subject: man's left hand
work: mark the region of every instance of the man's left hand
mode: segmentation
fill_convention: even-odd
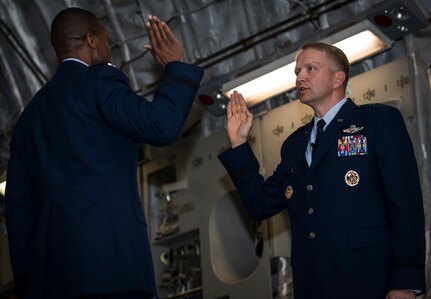
[[[178,40],[165,22],[162,22],[158,17],[154,16],[149,16],[149,19],[147,23],[147,29],[151,45],[144,45],[144,48],[151,52],[156,62],[163,67],[168,63],[172,61],[179,61],[183,62],[184,60],[183,48]]]

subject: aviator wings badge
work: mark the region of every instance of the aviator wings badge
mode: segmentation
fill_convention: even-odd
[[[357,132],[363,129],[363,127],[356,127],[356,125],[352,124],[354,125],[352,125],[348,128],[347,129],[343,129],[343,132],[346,133],[352,134]]]

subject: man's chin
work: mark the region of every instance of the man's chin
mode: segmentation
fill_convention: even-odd
[[[312,109],[313,107],[313,99],[305,97],[300,97],[299,100],[301,103],[311,107]]]
[[[305,97],[299,97],[300,102],[303,104],[307,104],[308,103],[308,99]]]

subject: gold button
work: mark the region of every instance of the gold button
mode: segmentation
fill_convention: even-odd
[[[311,184],[306,186],[307,191],[312,191],[313,190],[313,186]]]
[[[313,214],[314,213],[314,209],[313,208],[309,208],[308,211],[307,211],[309,215]]]
[[[285,196],[288,200],[289,199],[292,197],[293,193],[293,187],[289,185],[289,186],[286,187],[285,192]]]
[[[316,236],[314,232],[310,232],[309,234],[309,238],[311,239],[314,239]]]

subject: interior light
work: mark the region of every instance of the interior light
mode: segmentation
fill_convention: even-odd
[[[215,102],[214,101],[211,96],[205,95],[200,95],[198,96],[198,100],[199,100],[201,104],[206,105],[211,105]]]
[[[406,11],[402,5],[401,6],[394,8],[391,12],[392,14],[397,20],[404,21],[409,19],[409,15],[407,11]]]
[[[388,0],[377,6],[367,14],[367,19],[371,20],[386,36],[393,40],[397,40],[404,37],[408,34],[415,32],[429,25],[429,13],[422,4],[415,0]]]
[[[1,193],[4,197],[5,193],[6,185],[6,181],[4,181],[0,183],[0,195]]]
[[[392,19],[386,15],[378,15],[374,17],[374,22],[380,26],[385,27],[390,27],[392,24]]]
[[[346,55],[348,59],[350,64],[357,62],[379,52],[384,49],[387,48],[385,42],[372,32],[369,29],[364,31],[356,34],[341,41],[334,44],[333,45],[341,49]]]
[[[275,95],[279,94],[292,88],[295,86],[296,77],[294,73],[295,62],[291,62],[286,65],[271,71],[257,78],[235,87],[229,88],[225,94],[229,97],[234,90],[240,92],[246,100],[248,106],[253,106],[257,104],[261,101]]]
[[[253,106],[264,100],[287,91],[295,87],[296,76],[294,72],[295,62],[295,53],[292,53],[260,68],[226,83],[222,87],[223,91],[228,98],[235,89],[243,95],[249,107]],[[384,36],[370,21],[366,20],[321,40],[322,42],[334,45],[342,50],[346,55],[351,64],[359,61],[386,49],[392,45],[393,41]]]
[[[408,27],[403,25],[398,25],[397,27],[399,31],[404,32],[408,32]]]

